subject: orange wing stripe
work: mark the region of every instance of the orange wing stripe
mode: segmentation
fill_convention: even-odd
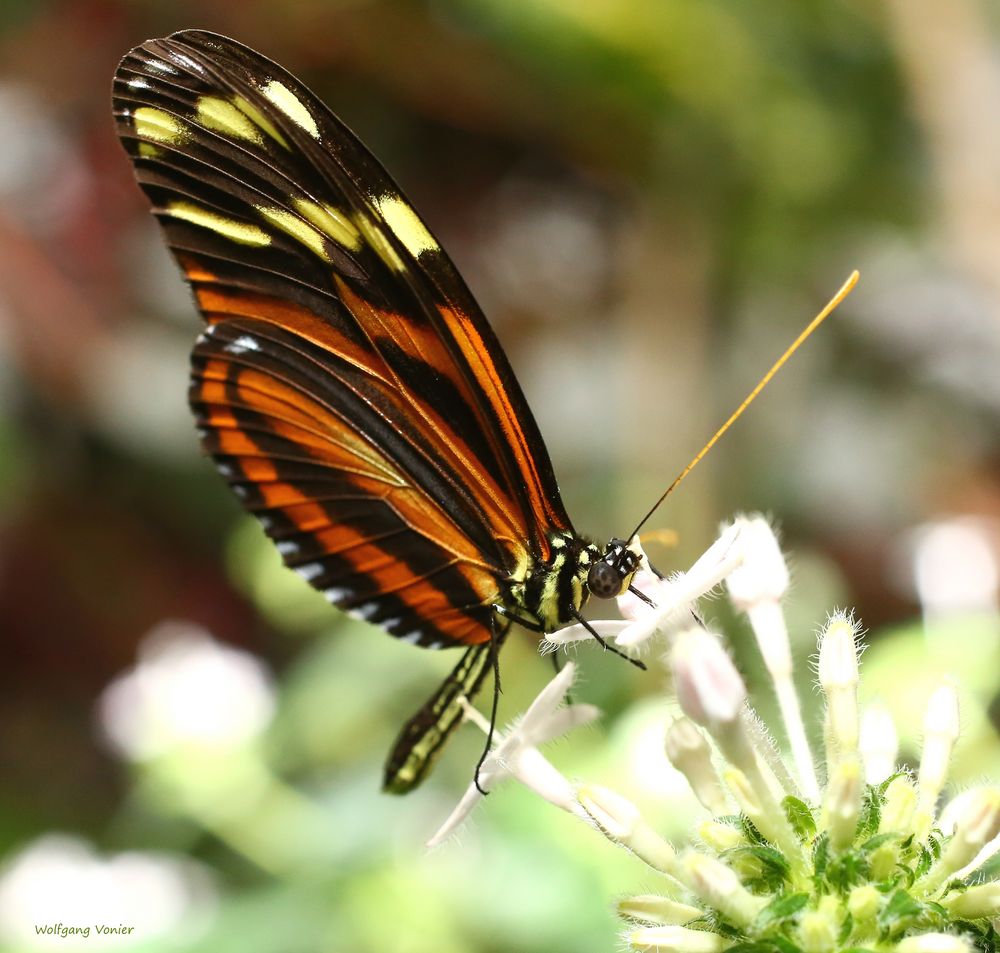
[[[491,351],[486,345],[472,320],[465,314],[453,308],[441,308],[441,313],[454,335],[477,379],[482,393],[489,399],[496,417],[515,456],[527,490],[532,511],[532,519],[536,524],[557,529],[565,529],[563,519],[554,509],[543,487],[534,456],[518,420],[518,416],[508,399],[506,390],[493,362]]]

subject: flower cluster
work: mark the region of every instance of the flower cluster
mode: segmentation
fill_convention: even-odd
[[[985,785],[965,791],[938,811],[959,726],[958,701],[954,687],[945,680],[927,702],[921,763],[914,773],[896,768],[896,733],[884,709],[859,710],[858,626],[848,613],[834,613],[819,635],[818,677],[825,704],[821,763],[814,757],[793,684],[793,660],[781,605],[789,577],[775,537],[765,519],[738,518],[689,572],[662,580],[646,566],[634,584],[655,606],[626,593],[618,602],[624,621],[595,623],[600,634],[629,649],[660,636],[682,714],[665,729],[665,756],[683,774],[706,813],[692,845],[680,850],[663,838],[622,794],[594,784],[571,784],[542,756],[536,746],[597,715],[590,706],[560,704],[574,677],[569,663],[488,757],[482,777],[487,788],[514,776],[555,804],[579,816],[660,874],[660,893],[623,898],[618,904],[630,949],[704,953],[831,953],[849,950],[950,953],[997,948],[993,919],[1000,916],[1000,881],[983,876],[984,865],[1000,850],[1000,786]],[[783,723],[773,738],[749,705],[747,688],[720,639],[700,622],[695,602],[724,582],[735,608],[746,614],[770,676]],[[473,785],[432,843],[448,836],[480,797]],[[587,636],[576,625],[548,637],[557,645]]]

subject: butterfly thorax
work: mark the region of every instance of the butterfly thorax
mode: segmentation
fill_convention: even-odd
[[[590,568],[601,556],[601,549],[593,542],[569,532],[559,532],[549,535],[550,558],[528,562],[521,571],[511,576],[502,597],[504,611],[514,618],[537,624],[543,632],[551,632],[575,620],[578,613],[590,595],[586,582]]]

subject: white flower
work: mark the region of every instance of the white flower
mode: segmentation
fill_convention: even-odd
[[[539,746],[597,718],[601,712],[595,706],[583,704],[562,705],[575,677],[575,666],[570,661],[547,685],[520,719],[502,735],[483,763],[476,778],[469,786],[458,805],[427,844],[430,849],[443,842],[468,816],[483,796],[481,789],[488,792],[507,779],[514,778],[533,790],[546,800],[572,813],[581,814],[573,786],[538,750]]]
[[[195,746],[205,749],[228,749],[254,739],[269,724],[275,705],[272,681],[263,663],[248,653],[219,644],[203,629],[190,623],[168,622],[157,626],[142,642],[136,667],[113,681],[100,697],[99,719],[106,737],[129,760],[146,761],[182,746]]]
[[[896,953],[962,953],[992,947],[991,918],[1000,916],[1000,878],[965,888],[1000,851],[1000,786],[986,784],[958,796],[942,813],[939,806],[960,724],[956,688],[946,681],[927,700],[922,758],[916,777],[896,770],[896,731],[886,710],[859,711],[859,627],[848,612],[833,613],[820,634],[818,680],[826,704],[823,728],[825,764],[817,772],[792,678],[793,658],[780,601],[788,586],[787,568],[766,522],[757,517],[737,519],[687,573],[662,580],[649,571],[637,573],[635,584],[655,605],[627,593],[618,600],[623,620],[594,624],[626,648],[663,635],[677,699],[685,715],[666,731],[666,752],[713,817],[697,825],[700,848],[675,847],[661,837],[632,802],[613,790],[584,783],[577,801],[599,831],[659,872],[661,895],[647,893],[618,902],[619,914],[631,924],[624,938],[630,949],[717,953],[734,946],[825,953],[856,947]],[[748,688],[719,637],[700,624],[696,601],[725,581],[736,608],[747,615],[771,679],[782,721],[777,736],[786,739],[792,756],[787,766],[770,734],[748,703]],[[549,639],[558,644],[589,636],[580,626]],[[556,800],[565,810],[567,789],[562,779]]]
[[[632,587],[642,592],[653,606],[627,591],[617,599],[619,610],[626,620],[603,620],[590,623],[603,638],[614,638],[618,646],[625,648],[638,646],[656,635],[669,631],[688,620],[696,601],[719,586],[726,577],[743,563],[744,556],[740,538],[747,520],[740,518],[723,530],[719,538],[686,573],[679,573],[667,578],[661,578],[649,570],[647,561],[644,557],[642,567],[633,580]],[[593,638],[587,628],[580,624],[575,624],[543,636],[550,647]]]

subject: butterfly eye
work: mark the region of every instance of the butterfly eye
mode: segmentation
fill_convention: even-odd
[[[622,591],[624,579],[622,573],[614,566],[603,559],[591,566],[588,575],[588,587],[593,595],[598,598],[607,599],[617,597]]]

